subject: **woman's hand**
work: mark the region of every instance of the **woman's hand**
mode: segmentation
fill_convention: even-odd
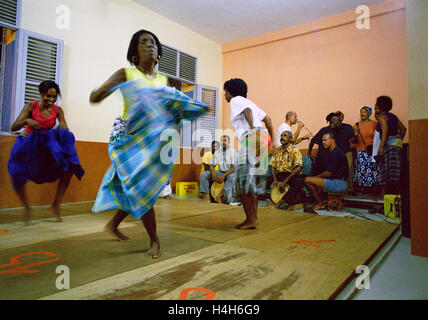
[[[69,129],[67,123],[64,121],[59,121],[58,126],[59,128],[63,128],[63,129],[67,130]]]
[[[36,121],[30,118],[29,117],[26,121],[26,125],[27,123],[33,130],[37,130],[41,129],[41,128],[40,124]]]

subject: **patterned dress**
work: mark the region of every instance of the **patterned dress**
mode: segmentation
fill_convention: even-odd
[[[197,118],[208,110],[208,105],[193,100],[184,94],[172,88],[161,86],[145,86],[143,81],[136,80],[128,81],[119,86],[128,104],[126,112],[126,118],[116,119],[108,146],[108,150],[112,163],[106,173],[102,182],[92,211],[99,212],[114,209],[120,209],[138,219],[148,212],[153,206],[167,183],[172,172],[176,156],[179,155],[179,139],[173,139],[169,141],[168,137],[178,132],[180,123],[186,119],[191,120]]]
[[[373,142],[376,125],[376,121],[371,121],[367,122],[359,122],[359,131],[360,133],[357,137],[357,148],[356,155],[353,168],[354,172],[354,176],[353,180],[361,187],[370,187],[375,185],[377,180],[377,173],[376,164],[371,154],[367,154],[367,147],[373,147]],[[354,125],[354,130],[356,129],[356,125]]]

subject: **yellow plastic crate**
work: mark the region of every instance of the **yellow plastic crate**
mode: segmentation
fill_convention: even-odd
[[[196,197],[199,192],[198,182],[177,182],[176,185],[176,195],[182,197]]]
[[[400,220],[401,204],[401,197],[400,195],[386,194],[384,196],[384,215],[389,218],[396,220]]]

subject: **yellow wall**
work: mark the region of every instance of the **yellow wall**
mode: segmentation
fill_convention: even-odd
[[[89,104],[89,96],[91,91],[100,85],[111,75],[120,68],[129,66],[126,55],[130,39],[135,32],[141,29],[145,29],[154,32],[163,44],[173,47],[198,58],[198,83],[215,87],[222,88],[222,62],[221,45],[198,34],[129,0],[22,0],[22,28],[45,35],[64,40],[64,51],[61,89],[63,94],[61,105],[64,109],[69,126],[76,136],[76,140],[103,142],[108,140],[114,118],[121,113],[122,101],[120,93],[116,93],[96,107]],[[62,5],[68,6],[70,15],[70,29],[61,29],[56,28],[56,22],[60,14],[56,14],[56,8]],[[220,113],[219,118],[221,124],[221,100],[219,104]]]

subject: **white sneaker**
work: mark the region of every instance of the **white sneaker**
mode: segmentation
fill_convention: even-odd
[[[239,206],[242,204],[238,202],[232,202],[230,203],[228,204],[230,205],[235,206]]]

